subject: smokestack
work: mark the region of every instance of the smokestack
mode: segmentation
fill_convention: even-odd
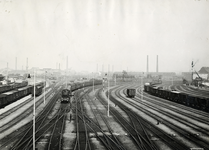
[[[157,60],[156,65],[156,71],[158,74],[158,54],[157,57],[156,62]]]
[[[149,71],[149,58],[147,54],[147,74]]]
[[[8,61],[7,64],[7,77],[6,77],[8,80]]]
[[[16,56],[15,66],[15,70],[17,70],[17,58]]]
[[[60,69],[60,62],[59,64],[59,71]]]
[[[68,55],[67,57],[67,61],[66,64],[67,62],[66,66],[67,71],[68,69]]]
[[[28,73],[28,57],[26,60],[26,70]]]

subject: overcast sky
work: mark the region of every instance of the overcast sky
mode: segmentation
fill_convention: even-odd
[[[156,54],[159,58],[159,72],[171,71],[178,72],[182,71],[185,72],[190,71],[192,60],[198,61],[195,67],[197,71],[203,66],[209,66],[209,0],[126,0],[30,0],[0,0],[0,68],[6,68],[8,62],[10,68],[15,70],[15,59],[17,56],[17,68],[21,69],[26,67],[26,59],[28,56],[29,64],[29,68],[33,67],[48,68],[56,68],[60,62],[61,69],[66,69],[66,58],[68,55],[68,68],[79,71],[83,70],[96,71],[97,63],[100,71],[103,63],[106,70],[109,63],[111,70],[114,65],[114,70],[118,70],[139,71],[146,71],[146,59],[149,54],[149,71],[156,71]]]

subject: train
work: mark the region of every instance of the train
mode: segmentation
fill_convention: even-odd
[[[127,89],[126,92],[127,96],[131,98],[134,98],[136,94],[136,89]]]
[[[5,85],[0,85],[0,94],[3,93],[13,90],[17,88],[27,87],[26,86],[28,85],[28,81],[23,81],[20,83],[16,83]]]
[[[65,103],[66,101],[66,103],[70,102],[71,96],[73,96],[71,90],[69,89],[63,89],[61,93],[62,94],[61,103]]]
[[[92,78],[91,80],[87,80],[74,82],[69,83],[66,85],[70,86],[70,89],[68,89],[66,88],[61,91],[61,102],[70,102],[71,95],[72,96],[73,96],[72,92],[79,89],[90,86],[93,86],[93,84],[96,85],[102,85],[102,80],[95,79],[93,80]]]
[[[32,96],[37,96],[41,95],[43,88],[46,84],[45,82],[40,82],[35,84],[35,95],[34,92],[34,85],[29,85],[24,87],[13,89],[15,90],[11,90],[0,94],[0,108],[2,108],[22,98],[30,94],[32,94]]]
[[[150,94],[164,99],[178,103],[184,105],[197,109],[202,110],[208,112],[209,112],[209,98],[205,97],[196,96],[192,95],[182,92],[177,91],[173,89],[169,90],[165,89],[162,87],[148,83],[144,84],[144,91]]]

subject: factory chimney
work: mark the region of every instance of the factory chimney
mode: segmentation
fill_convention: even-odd
[[[17,70],[17,58],[16,56],[15,65],[15,70]]]
[[[7,64],[7,77],[6,77],[8,80],[8,61]]]
[[[28,57],[26,60],[26,70],[28,74]]]
[[[158,56],[157,54],[156,65],[156,71],[158,74]]]
[[[66,70],[68,70],[68,55],[67,57],[67,61],[66,64],[67,62],[66,66]]]
[[[147,54],[147,75],[149,71],[149,58]]]

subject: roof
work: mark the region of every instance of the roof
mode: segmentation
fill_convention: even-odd
[[[209,67],[203,67],[197,72],[200,74],[209,74]]]
[[[177,93],[178,94],[182,92],[177,91],[170,91],[173,93]]]

